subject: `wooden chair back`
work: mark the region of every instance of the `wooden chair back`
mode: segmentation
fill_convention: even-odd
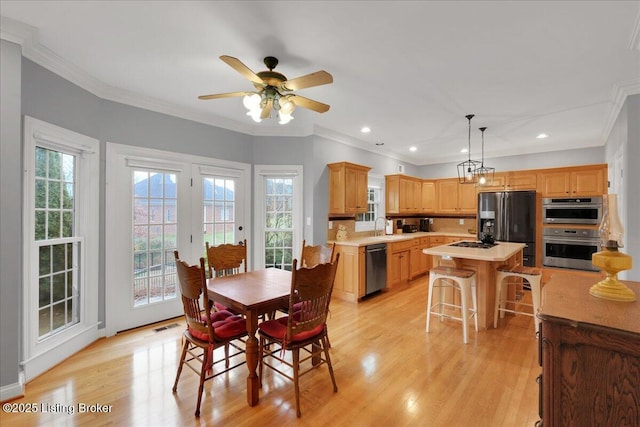
[[[317,264],[313,267],[297,269],[297,259],[293,260],[292,280],[289,307],[289,315],[287,323],[287,330],[286,341],[291,343],[291,338],[298,333],[312,330],[321,325],[325,324],[328,313],[331,296],[338,263],[340,254],[338,254],[333,262]]]
[[[309,268],[318,264],[322,264],[332,262],[335,249],[335,244],[327,245],[306,246],[306,240],[303,240],[303,244],[300,263],[301,267]]]
[[[201,295],[207,295],[204,258],[200,258],[200,266],[196,265],[190,266],[184,261],[180,259],[178,251],[174,251],[176,268],[180,291],[182,298],[184,312],[187,325],[190,330],[195,330],[203,334],[209,334],[210,343],[214,341],[214,333],[212,323],[207,321],[208,316],[203,316],[204,313],[209,313],[211,309],[209,298],[201,298]],[[203,301],[204,309],[201,305],[201,300]]]
[[[209,270],[209,277],[218,277],[237,274],[241,272],[247,272],[247,242],[245,238],[243,243],[235,245],[233,244],[223,244],[216,246],[210,246],[206,241],[206,251]]]

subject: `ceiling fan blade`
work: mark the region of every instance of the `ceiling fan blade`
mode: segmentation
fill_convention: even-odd
[[[333,82],[333,78],[331,74],[323,70],[316,72],[306,75],[282,82],[279,87],[284,91],[293,91],[305,88],[323,85],[328,84]]]
[[[272,107],[272,102],[270,99],[262,110],[260,118],[263,119],[269,118],[271,113]]]
[[[324,113],[330,109],[329,105],[307,98],[296,95],[290,95],[294,98],[292,100],[295,105],[304,108],[320,113]]]
[[[238,92],[222,93],[218,94],[204,95],[198,96],[198,99],[205,100],[217,99],[222,98],[233,97],[237,97],[246,95],[254,93],[255,92],[251,92],[241,91],[243,92]]]
[[[252,82],[257,84],[264,85],[263,81],[260,77],[244,64],[239,60],[237,58],[225,55],[219,56],[222,61],[226,63],[233,68],[243,76]]]

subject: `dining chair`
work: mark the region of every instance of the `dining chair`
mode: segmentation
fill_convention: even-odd
[[[261,387],[264,365],[294,382],[297,417],[301,417],[300,401],[299,378],[324,364],[327,365],[333,386],[334,393],[338,391],[329,353],[326,319],[328,315],[330,300],[340,253],[333,262],[319,264],[310,268],[297,268],[297,260],[293,259],[293,266],[288,316],[262,322],[258,327],[259,339],[259,377]],[[292,351],[291,361],[286,356],[286,351]],[[301,364],[305,364],[305,369],[310,362],[308,369],[301,371]],[[300,356],[300,350],[304,351],[302,360]],[[285,373],[284,366],[288,367]],[[297,304],[297,310],[293,307]]]
[[[206,249],[208,268],[210,278],[219,277],[238,274],[243,272],[247,273],[247,241],[246,239],[238,245],[230,244],[223,244],[216,246],[210,246],[208,242],[205,243]],[[219,302],[213,301],[215,310],[227,310],[232,311]]]
[[[246,323],[245,319],[228,311],[213,311],[207,294],[204,258],[200,258],[200,265],[191,266],[179,258],[179,252],[174,250],[176,269],[187,328],[183,334],[183,349],[172,391],[176,393],[179,380],[184,365],[200,375],[197,403],[195,416],[199,418],[204,382],[246,363],[245,359],[230,366],[230,359],[246,352],[236,341],[247,336]],[[224,346],[225,358],[214,362],[214,350]],[[224,369],[213,370],[214,366],[224,361],[225,365]],[[229,354],[230,347],[234,347],[233,354]],[[202,299],[204,308],[200,304]]]
[[[312,267],[318,264],[323,263],[331,262],[334,256],[335,246],[334,244],[328,245],[320,245],[310,246],[306,245],[306,240],[303,240],[303,243],[301,255],[301,262],[300,260],[301,267]]]

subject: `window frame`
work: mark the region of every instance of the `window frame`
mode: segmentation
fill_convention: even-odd
[[[358,218],[361,214],[356,215],[355,222],[355,232],[375,231],[375,221],[377,218],[386,216],[385,207],[385,194],[384,177],[372,174],[368,174],[368,190],[372,188],[377,189],[379,194],[379,200],[375,203],[378,205],[378,209],[373,221],[368,221],[358,220]]]
[[[100,161],[98,140],[25,115],[24,120],[24,173],[23,210],[24,214],[23,233],[23,293],[22,364],[25,381],[28,381],[75,353],[100,337],[98,314],[99,280],[99,179]],[[80,321],[54,334],[40,339],[38,325],[38,308],[39,286],[38,279],[39,245],[34,237],[35,221],[35,158],[36,146],[72,154],[77,157],[76,174],[74,225],[74,238],[81,241],[80,254],[82,265],[79,275],[80,283]]]

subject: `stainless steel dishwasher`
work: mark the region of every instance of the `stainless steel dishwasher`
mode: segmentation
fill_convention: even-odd
[[[366,295],[369,295],[386,287],[386,244],[380,244],[368,245],[365,249],[366,258],[365,262],[366,270]]]

